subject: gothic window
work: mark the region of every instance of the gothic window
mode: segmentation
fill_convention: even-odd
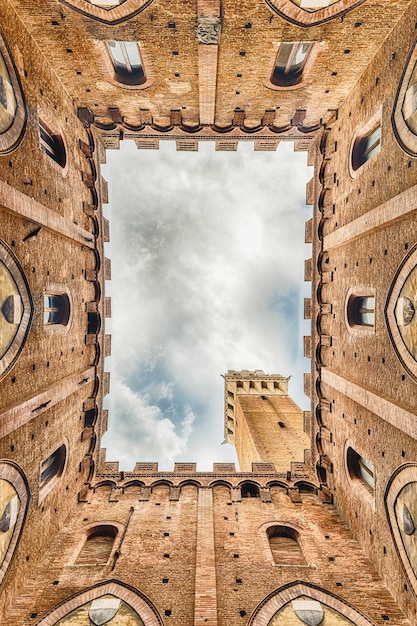
[[[347,451],[347,464],[350,477],[354,479],[358,479],[363,486],[372,493],[374,492],[375,483],[374,476],[374,468],[368,461],[357,453],[353,448],[349,447]]]
[[[306,565],[306,563],[300,546],[298,541],[299,537],[299,533],[292,528],[284,526],[271,526],[267,531],[269,544],[273,559],[275,564],[282,565]]]
[[[20,470],[14,464],[7,462],[2,462],[0,465],[0,583],[5,574],[13,556],[23,526],[29,499],[29,493],[26,481]]]
[[[64,143],[62,137],[47,126],[42,119],[39,119],[40,146],[42,151],[46,154],[62,168],[65,168],[67,159],[66,158],[66,152]]]
[[[60,325],[64,326],[68,325],[70,314],[70,303],[68,295],[66,293],[60,294],[49,294],[45,294],[44,299],[44,325]]]
[[[301,42],[285,43],[280,44],[271,78],[271,81],[274,85],[287,87],[296,85],[301,82],[305,65],[313,47],[313,43],[307,42]]]
[[[361,295],[359,296],[351,295],[348,300],[347,309],[347,316],[349,324],[352,327],[362,326],[367,327],[374,327],[375,323],[375,296],[371,295]]]
[[[110,525],[99,525],[90,530],[85,542],[76,560],[76,565],[106,565],[111,554],[117,532],[117,528]]]
[[[42,500],[51,490],[56,482],[62,474],[64,470],[67,454],[66,445],[64,443],[50,455],[41,462],[40,472],[39,499]]]
[[[146,79],[138,43],[131,41],[107,41],[107,48],[113,65],[115,80],[126,85],[140,85],[146,82]]]
[[[266,0],[267,5],[288,21],[301,26],[311,26],[331,20],[361,4],[364,0]]]
[[[378,125],[364,135],[357,137],[354,141],[351,158],[351,164],[353,171],[357,170],[373,157],[373,156],[379,152],[381,145],[381,126]]]
[[[15,148],[21,140],[26,121],[26,112],[20,86],[12,59],[9,54],[7,46],[0,35],[0,152],[5,153],[9,152]]]
[[[306,11],[314,12],[334,4],[340,0],[292,0],[293,3]]]

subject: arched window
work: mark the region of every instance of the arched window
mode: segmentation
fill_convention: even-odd
[[[347,307],[347,316],[348,322],[351,327],[361,326],[368,327],[374,327],[375,323],[375,295],[359,295],[361,296],[351,295],[348,300]]]
[[[300,535],[294,529],[286,526],[273,526],[267,529],[267,532],[269,544],[273,559],[275,564],[284,565],[307,565],[300,546],[298,540]]]
[[[347,450],[347,465],[350,477],[355,479],[359,479],[364,486],[373,494],[375,484],[374,477],[374,468],[370,463],[356,452],[353,448],[349,447]]]
[[[66,293],[60,294],[53,294],[49,293],[44,295],[44,325],[52,325],[56,324],[65,326],[68,324],[70,316],[70,303],[68,295]]]
[[[242,498],[252,498],[259,497],[259,488],[255,485],[251,483],[244,483],[241,487],[241,494]]]
[[[107,47],[114,69],[115,78],[118,82],[129,85],[140,85],[147,81],[144,71],[138,43],[131,41],[106,41]]]
[[[280,45],[271,77],[271,82],[277,86],[292,86],[301,82],[304,68],[314,43],[306,42],[299,42],[287,43],[283,42]]]
[[[45,124],[43,120],[39,119],[40,146],[43,151],[62,168],[65,168],[67,160],[65,146],[62,138],[59,134],[55,133]]]
[[[66,445],[63,444],[45,459],[41,462],[40,472],[39,499],[42,500],[51,490],[56,482],[62,474],[64,470],[66,459]]]
[[[353,171],[357,170],[373,157],[373,156],[379,152],[381,145],[381,126],[379,124],[366,134],[356,138],[353,145],[351,157],[351,164]]]
[[[85,542],[75,562],[76,565],[106,565],[111,553],[117,533],[117,528],[110,525],[101,525],[95,527],[90,530]]]

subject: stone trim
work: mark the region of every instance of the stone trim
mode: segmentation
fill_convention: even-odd
[[[386,422],[390,424],[412,438],[417,440],[417,422],[415,414],[362,386],[326,368],[322,368],[321,373],[321,381],[352,400],[367,410],[372,412]]]
[[[101,583],[65,601],[36,623],[36,626],[54,626],[61,619],[69,613],[82,606],[88,602],[108,594],[113,595],[127,603],[134,611],[136,611],[146,626],[162,626],[163,622],[156,609],[148,598],[133,588],[114,580],[103,583]]]
[[[305,596],[318,601],[333,609],[352,621],[357,626],[373,626],[376,624],[369,620],[352,606],[333,594],[320,588],[311,585],[307,583],[297,581],[274,592],[265,598],[258,606],[253,613],[248,623],[248,626],[267,626],[275,614],[288,603],[300,596]]]

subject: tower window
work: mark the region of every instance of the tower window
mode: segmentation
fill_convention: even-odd
[[[370,463],[356,452],[353,448],[349,447],[347,451],[347,464],[350,477],[353,478],[359,479],[364,486],[373,494],[375,484],[374,477],[374,468]]]
[[[293,43],[281,43],[276,59],[271,78],[271,82],[275,85],[280,86],[292,86],[301,83],[303,71],[309,55],[314,43],[304,42],[295,42]]]
[[[39,122],[40,144],[41,150],[44,152],[62,168],[64,168],[66,164],[66,150],[61,136],[55,133],[40,119]]]
[[[373,327],[375,324],[375,296],[368,295],[358,296],[351,295],[348,301],[347,308],[347,314],[348,322],[351,327],[361,326],[368,327]]]
[[[381,145],[381,126],[379,125],[366,135],[356,138],[353,145],[351,160],[352,168],[355,172],[357,170],[375,155],[379,152]]]
[[[113,66],[115,74],[115,78],[118,82],[129,85],[138,85],[143,84],[146,80],[141,57],[138,42],[122,41],[107,41],[107,47]]]
[[[46,294],[44,297],[44,325],[52,325],[56,324],[65,326],[68,324],[70,316],[70,304],[68,295],[64,293],[65,294]]]

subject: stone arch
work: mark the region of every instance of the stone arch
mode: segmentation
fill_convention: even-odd
[[[26,517],[30,496],[28,484],[25,476],[20,467],[9,461],[0,461],[0,502],[1,506],[0,513],[1,517],[0,522],[0,583],[1,583],[7,571],[20,538],[24,522]]]
[[[390,288],[385,308],[385,318],[389,336],[394,349],[401,363],[411,377],[417,382],[417,349],[414,344],[413,337],[417,328],[417,316],[414,312],[417,308],[417,297],[415,293],[414,284],[417,279],[417,246],[414,246],[402,262],[395,275]]]
[[[273,592],[261,601],[252,614],[248,622],[248,626],[264,626],[268,625],[274,616],[287,605],[298,598],[303,597],[313,600],[337,612],[348,620],[347,624],[351,624],[354,626],[375,626],[375,623],[371,621],[364,615],[352,606],[334,594],[312,584],[301,581],[296,581],[282,587]]]
[[[212,488],[219,486],[223,486],[226,487],[230,489],[232,488],[232,484],[229,481],[220,479],[217,479],[209,483],[209,487]]]
[[[126,603],[142,620],[145,626],[164,626],[158,611],[151,601],[142,593],[130,586],[115,580],[110,580],[92,587],[76,595],[69,598],[53,609],[45,616],[36,622],[36,626],[52,626],[73,611],[87,604],[104,596],[109,595]]]
[[[2,78],[6,100],[6,104],[2,104],[4,110],[7,111],[11,118],[6,126],[0,130],[0,153],[8,153],[14,150],[18,146],[22,139],[27,119],[27,113],[19,78],[13,61],[3,37],[0,32],[0,75]],[[13,111],[8,111],[9,106],[7,100],[12,101],[12,107]]]
[[[60,0],[61,3],[90,18],[106,24],[118,24],[138,14],[149,6],[154,0],[120,0],[120,4],[108,9],[92,4],[87,0]]]
[[[326,22],[344,14],[358,6],[364,2],[364,0],[334,0],[329,6],[311,11],[301,8],[296,1],[290,0],[265,0],[268,6],[275,12],[288,21],[302,27],[308,27]]]
[[[417,500],[416,496],[417,490],[417,463],[408,463],[397,468],[388,483],[385,494],[385,507],[396,550],[415,593],[417,593],[417,534],[416,530],[417,522]]]
[[[21,352],[29,332],[33,316],[33,302],[28,283],[21,266],[14,254],[7,244],[0,240],[0,273],[2,288],[0,295],[0,335],[2,339],[0,343],[0,380],[12,368]]]
[[[417,158],[417,111],[413,111],[414,107],[413,105],[410,110],[410,105],[413,101],[413,93],[417,86],[417,38],[413,44],[408,55],[398,88],[394,104],[392,116],[392,123],[395,137],[403,150],[408,154]]]
[[[202,483],[199,481],[195,479],[186,479],[182,481],[177,485],[181,488],[181,489],[186,486],[193,486],[197,488],[198,489],[202,487]]]

